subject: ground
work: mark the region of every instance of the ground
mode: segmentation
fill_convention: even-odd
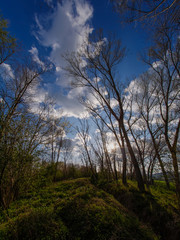
[[[170,190],[166,190],[163,182],[156,182],[155,186],[151,187],[151,193],[140,193],[137,188],[134,182],[128,181],[128,187],[124,187],[120,182],[115,182],[109,183],[101,181],[95,185],[91,183],[90,179],[82,178],[79,179],[63,181],[51,184],[37,191],[32,191],[26,194],[16,201],[12,203],[7,210],[1,210],[0,221],[0,239],[4,240],[13,239],[23,240],[27,239],[52,240],[70,239],[75,240],[87,239],[112,240],[118,239],[135,240],[178,239],[179,235],[179,217],[173,185]]]

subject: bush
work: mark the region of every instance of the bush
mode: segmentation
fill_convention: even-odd
[[[0,230],[0,239],[3,240],[8,240],[6,239],[13,240],[35,240],[33,239],[40,240],[47,240],[51,239],[56,240],[62,240],[67,239],[68,235],[68,231],[61,220],[59,219],[55,219],[55,216],[52,210],[53,209],[35,209],[30,212],[25,213],[20,215],[20,216],[12,220],[7,224],[5,224],[3,229]]]

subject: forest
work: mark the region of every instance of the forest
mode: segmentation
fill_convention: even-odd
[[[126,82],[121,79],[119,69],[127,51],[116,34],[112,33],[107,34],[101,29],[94,31],[86,37],[80,49],[75,52],[65,52],[62,57],[65,64],[63,70],[66,77],[71,79],[71,89],[82,90],[84,95],[79,97],[79,101],[86,110],[87,114],[73,123],[62,113],[60,117],[55,114],[56,101],[52,97],[46,96],[45,100],[38,106],[34,98],[36,86],[41,83],[42,79],[50,77],[54,70],[54,66],[50,59],[34,61],[31,54],[23,51],[19,43],[9,31],[8,22],[1,13],[0,18],[0,239],[42,239],[111,239],[144,240],[148,239],[171,240],[180,239],[180,144],[179,140],[180,118],[180,42],[179,29],[180,9],[178,1],[140,1],[110,0],[111,6],[122,22],[142,24],[151,34],[151,45],[141,56],[141,61],[148,66],[147,70],[137,77]],[[75,141],[70,139],[71,132],[75,132],[76,137]]]

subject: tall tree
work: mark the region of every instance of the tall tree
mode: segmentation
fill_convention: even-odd
[[[140,77],[136,84],[137,84],[137,93],[134,93],[135,97],[134,96],[134,101],[137,105],[137,108],[141,119],[143,123],[144,121],[149,132],[156,154],[156,156],[159,162],[164,178],[166,182],[167,188],[169,188],[169,182],[167,174],[161,157],[160,150],[160,135],[161,127],[158,123],[158,116],[154,113],[156,113],[158,107],[157,94],[158,94],[157,89],[156,80],[155,82],[152,76],[154,74],[146,73]]]
[[[174,175],[178,200],[180,206],[180,185],[179,168],[177,154],[177,147],[179,138],[180,122],[180,81],[179,83],[180,75],[180,43],[179,34],[177,30],[171,25],[169,25],[169,22],[164,21],[156,30],[154,40],[154,45],[149,51],[149,58],[144,61],[151,66],[154,75],[154,79],[157,86],[157,90],[156,94],[159,107],[160,117],[161,118],[162,134],[164,135],[164,139],[171,155],[174,171]]]
[[[104,38],[102,31],[100,32],[87,41],[82,51],[73,54],[67,55],[65,57],[67,61],[68,65],[66,69],[69,74],[74,78],[74,86],[79,87],[88,88],[93,94],[97,95],[104,104],[104,105],[117,121],[122,132],[124,136],[128,150],[130,154],[132,163],[133,163],[135,171],[139,189],[143,191],[145,190],[142,175],[140,170],[139,165],[130,142],[126,129],[124,122],[123,96],[122,91],[122,84],[117,74],[117,67],[123,58],[124,57],[125,49],[121,47],[121,42],[111,37],[107,39]],[[113,107],[111,101],[113,97],[118,103],[115,111]]]

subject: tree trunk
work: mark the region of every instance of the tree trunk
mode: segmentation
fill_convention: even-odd
[[[149,190],[149,185],[146,173],[144,163],[142,160],[142,168],[143,174],[143,178],[148,190]]]
[[[114,168],[115,180],[118,181],[118,176],[116,167],[116,163],[115,154],[113,157]]]
[[[119,128],[120,135],[122,144],[121,149],[122,156],[123,160],[123,165],[122,178],[122,182],[126,187],[127,185],[127,161],[125,147],[124,140],[121,129]]]
[[[162,161],[160,156],[158,152],[156,152],[159,163],[163,174],[163,176],[165,180],[167,188],[170,189],[170,187],[168,177],[166,172]]]
[[[129,153],[131,157],[131,160],[133,164],[136,176],[137,184],[138,182],[138,187],[140,191],[145,191],[145,189],[142,175],[140,170],[139,165],[136,158],[134,153],[130,142],[123,122],[122,121],[120,125],[124,135],[126,142]]]
[[[152,141],[154,146],[155,152],[161,168],[166,184],[167,188],[170,189],[169,181],[164,167],[163,163],[161,159],[161,157],[159,153],[159,150],[156,143],[155,138],[151,130],[148,122],[146,121],[149,132],[151,136]]]
[[[180,180],[178,167],[178,163],[177,159],[176,152],[172,151],[172,157],[173,161],[174,173],[175,183],[176,189],[176,193],[178,201],[179,209],[180,207]]]

